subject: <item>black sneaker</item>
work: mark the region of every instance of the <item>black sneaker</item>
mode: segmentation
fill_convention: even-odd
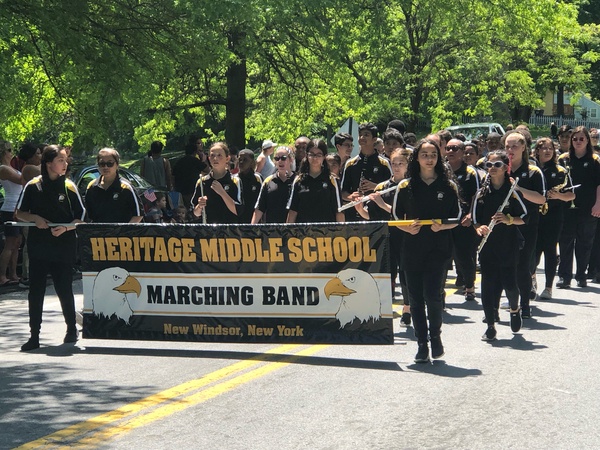
[[[512,332],[515,333],[519,331],[521,329],[522,323],[521,315],[519,310],[515,311],[517,312],[510,311],[510,324]]]
[[[561,277],[555,286],[559,289],[566,289],[570,288],[571,281]]]
[[[403,312],[401,317],[400,320],[400,324],[401,326],[405,326],[407,327],[411,325],[411,314],[407,312]]]
[[[442,357],[445,353],[441,338],[441,337],[437,336],[439,337],[432,337],[431,340],[431,355],[433,359],[438,359]]]
[[[26,343],[21,346],[21,351],[23,352],[30,351],[36,349],[40,347],[39,342],[39,337],[31,337]]]
[[[481,339],[483,341],[492,341],[496,340],[497,331],[496,330],[494,326],[489,326],[484,334]]]
[[[532,317],[531,310],[530,306],[526,306],[521,308],[521,317],[524,319],[529,319]],[[511,319],[512,321],[512,316]]]
[[[76,329],[70,329],[72,330],[67,330],[67,332],[64,338],[63,342],[66,343],[73,343],[77,342],[78,338],[78,330]]]
[[[23,289],[28,289],[29,287],[29,280],[28,278],[24,278],[20,280],[18,286]]]
[[[426,363],[430,361],[429,358],[429,351],[428,344],[426,343],[421,343],[419,344],[418,345],[418,351],[414,359],[415,363]]]
[[[587,287],[587,283],[586,279],[581,279],[577,281],[577,286],[581,288],[585,288]]]

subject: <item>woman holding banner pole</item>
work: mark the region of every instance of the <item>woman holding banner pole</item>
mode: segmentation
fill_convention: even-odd
[[[445,354],[441,338],[442,314],[443,309],[442,296],[447,264],[452,255],[452,240],[450,229],[457,226],[461,213],[457,186],[451,180],[440,154],[439,146],[435,141],[424,139],[418,143],[409,162],[407,173],[408,178],[399,183],[394,200],[392,211],[396,220],[412,219],[413,223],[397,227],[405,233],[403,242],[401,267],[405,272],[414,329],[418,344],[418,351],[415,357],[415,362],[424,363],[429,361],[429,339],[431,343],[431,356],[435,359],[440,358]],[[447,224],[435,222],[430,226],[422,225],[418,219],[451,219],[456,219],[457,223]]]
[[[50,145],[43,150],[41,165],[41,175],[28,182],[17,205],[16,216],[19,221],[32,222],[37,226],[30,228],[28,250],[30,262],[29,273],[30,284],[28,298],[31,337],[21,348],[22,352],[39,348],[39,337],[41,326],[47,274],[51,275],[60,301],[67,328],[64,343],[76,342],[78,338],[72,280],[76,251],[76,243],[75,226],[62,226],[49,227],[48,223],[81,223],[85,215],[85,209],[75,184],[64,176],[68,167],[66,151],[55,145]]]
[[[238,218],[243,208],[239,178],[232,177],[229,171],[230,151],[225,142],[216,142],[209,149],[209,159],[212,169],[209,174],[199,178],[192,199],[193,214],[197,217],[202,217],[203,223],[220,224],[230,224],[239,222]]]

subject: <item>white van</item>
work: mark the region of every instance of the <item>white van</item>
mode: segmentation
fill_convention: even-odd
[[[501,136],[506,133],[502,126],[498,123],[493,123],[478,123],[464,124],[447,127],[446,130],[450,131],[454,135],[457,133],[463,133],[468,140],[474,139],[480,135],[488,136],[487,135],[492,132],[496,132]]]

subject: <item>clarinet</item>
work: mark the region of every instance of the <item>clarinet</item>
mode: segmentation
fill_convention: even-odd
[[[508,193],[503,202],[499,207],[496,213],[501,213],[507,205],[518,184],[519,178],[516,178],[513,183]],[[477,250],[478,255],[479,254],[487,241],[493,230],[493,229],[497,223],[493,218],[488,226],[489,231],[482,239]]]

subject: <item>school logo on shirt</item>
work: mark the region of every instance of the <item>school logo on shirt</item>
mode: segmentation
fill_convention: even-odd
[[[225,185],[224,188],[224,189],[226,192],[229,191],[230,187],[229,185]]]
[[[374,167],[373,170],[373,174],[377,174],[379,170],[379,169],[378,167]]]
[[[58,198],[59,202],[64,202],[65,198],[66,198],[65,194],[61,194],[63,193],[59,194]]]
[[[527,172],[523,172],[521,175],[521,178],[523,178],[527,177]]]
[[[444,193],[440,191],[438,191],[437,196],[438,201],[442,201],[444,198]]]
[[[587,163],[586,161],[583,165],[584,168],[587,168],[589,165],[588,161]]]
[[[113,197],[112,197],[114,201],[118,200],[119,196],[119,195],[118,193],[114,193]]]
[[[328,185],[326,182],[323,182],[322,187],[324,189],[326,189]]]
[[[463,179],[463,175],[458,175],[457,178],[459,181]]]
[[[551,178],[556,178],[557,174],[556,173],[552,173],[551,176]]]

